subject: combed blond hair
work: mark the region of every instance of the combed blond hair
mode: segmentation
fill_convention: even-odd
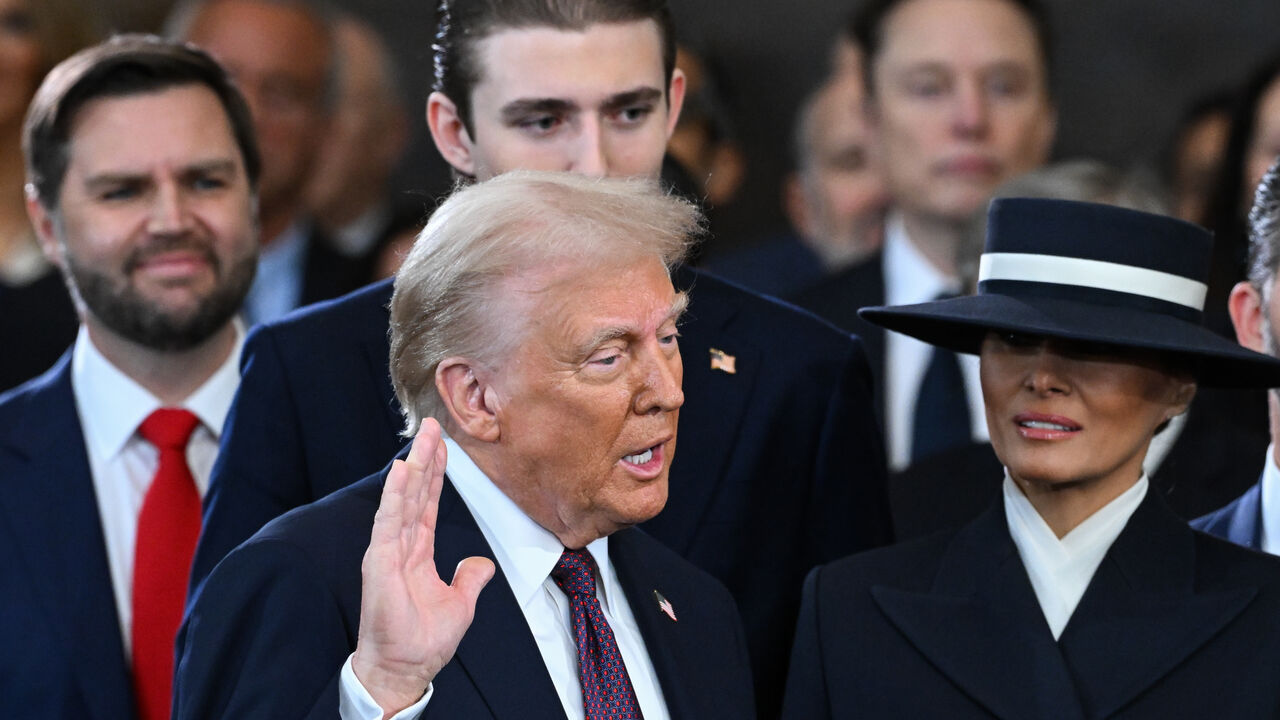
[[[448,427],[448,411],[434,384],[437,367],[447,357],[463,357],[478,367],[497,368],[497,358],[522,340],[524,323],[501,313],[512,305],[503,299],[503,281],[553,269],[586,273],[607,272],[648,259],[659,259],[668,271],[684,259],[690,244],[702,228],[703,219],[695,205],[664,192],[650,179],[594,179],[571,173],[516,171],[456,190],[436,211],[418,237],[395,278],[390,327],[390,373],[405,419],[404,435],[411,436],[425,417],[433,417]]]

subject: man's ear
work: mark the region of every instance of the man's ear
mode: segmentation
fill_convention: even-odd
[[[673,133],[679,118],[686,92],[686,76],[680,68],[674,68],[667,94],[668,104],[668,115],[666,133],[668,140]]]
[[[446,161],[459,172],[468,176],[475,176],[475,161],[473,155],[474,142],[460,116],[456,104],[440,91],[431,92],[427,102],[426,115],[427,124],[437,150]]]
[[[450,414],[455,428],[465,434],[481,442],[496,442],[500,436],[498,397],[494,389],[478,376],[473,366],[465,358],[449,357],[437,366],[435,377],[436,387]]]
[[[1242,280],[1233,287],[1228,300],[1228,310],[1240,345],[1257,352],[1266,352],[1263,340],[1263,328],[1262,324],[1265,320],[1262,304],[1263,300],[1261,296],[1251,283]]]
[[[26,207],[29,219],[44,254],[51,263],[60,268],[64,268],[64,256],[62,244],[58,241],[55,229],[55,222],[51,213],[44,207],[34,189],[29,186],[26,191]]]

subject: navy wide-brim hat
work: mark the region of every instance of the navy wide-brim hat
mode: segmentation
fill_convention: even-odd
[[[987,332],[993,330],[1167,352],[1188,361],[1201,385],[1231,387],[1280,387],[1280,360],[1244,348],[1202,326],[1213,237],[1204,229],[1177,219],[1107,205],[1047,199],[1003,198],[990,203],[986,247],[981,260],[977,295],[911,305],[863,308],[858,314],[877,325],[959,352],[977,354]]]

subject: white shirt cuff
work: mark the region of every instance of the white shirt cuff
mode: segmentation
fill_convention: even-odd
[[[339,692],[339,712],[342,720],[382,720],[385,711],[378,705],[354,673],[352,662],[354,653],[348,657],[341,670]],[[422,697],[415,703],[395,714],[391,720],[410,720],[418,717],[425,708],[433,692],[433,685],[429,685]]]

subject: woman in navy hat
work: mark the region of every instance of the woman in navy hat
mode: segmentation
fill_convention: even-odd
[[[814,571],[806,582],[784,711],[785,718],[925,718],[1280,717],[1280,562],[1189,530],[1148,487],[1141,465],[1153,436],[1188,406],[1197,386],[1280,387],[1280,361],[1248,351],[1205,329],[1201,323],[1211,239],[1206,231],[1182,221],[1114,207],[1054,200],[1006,199],[992,202],[977,295],[945,301],[861,311],[868,320],[931,343],[981,357],[981,381],[992,444],[1006,471],[1001,499],[979,518],[957,530],[845,559]]]

